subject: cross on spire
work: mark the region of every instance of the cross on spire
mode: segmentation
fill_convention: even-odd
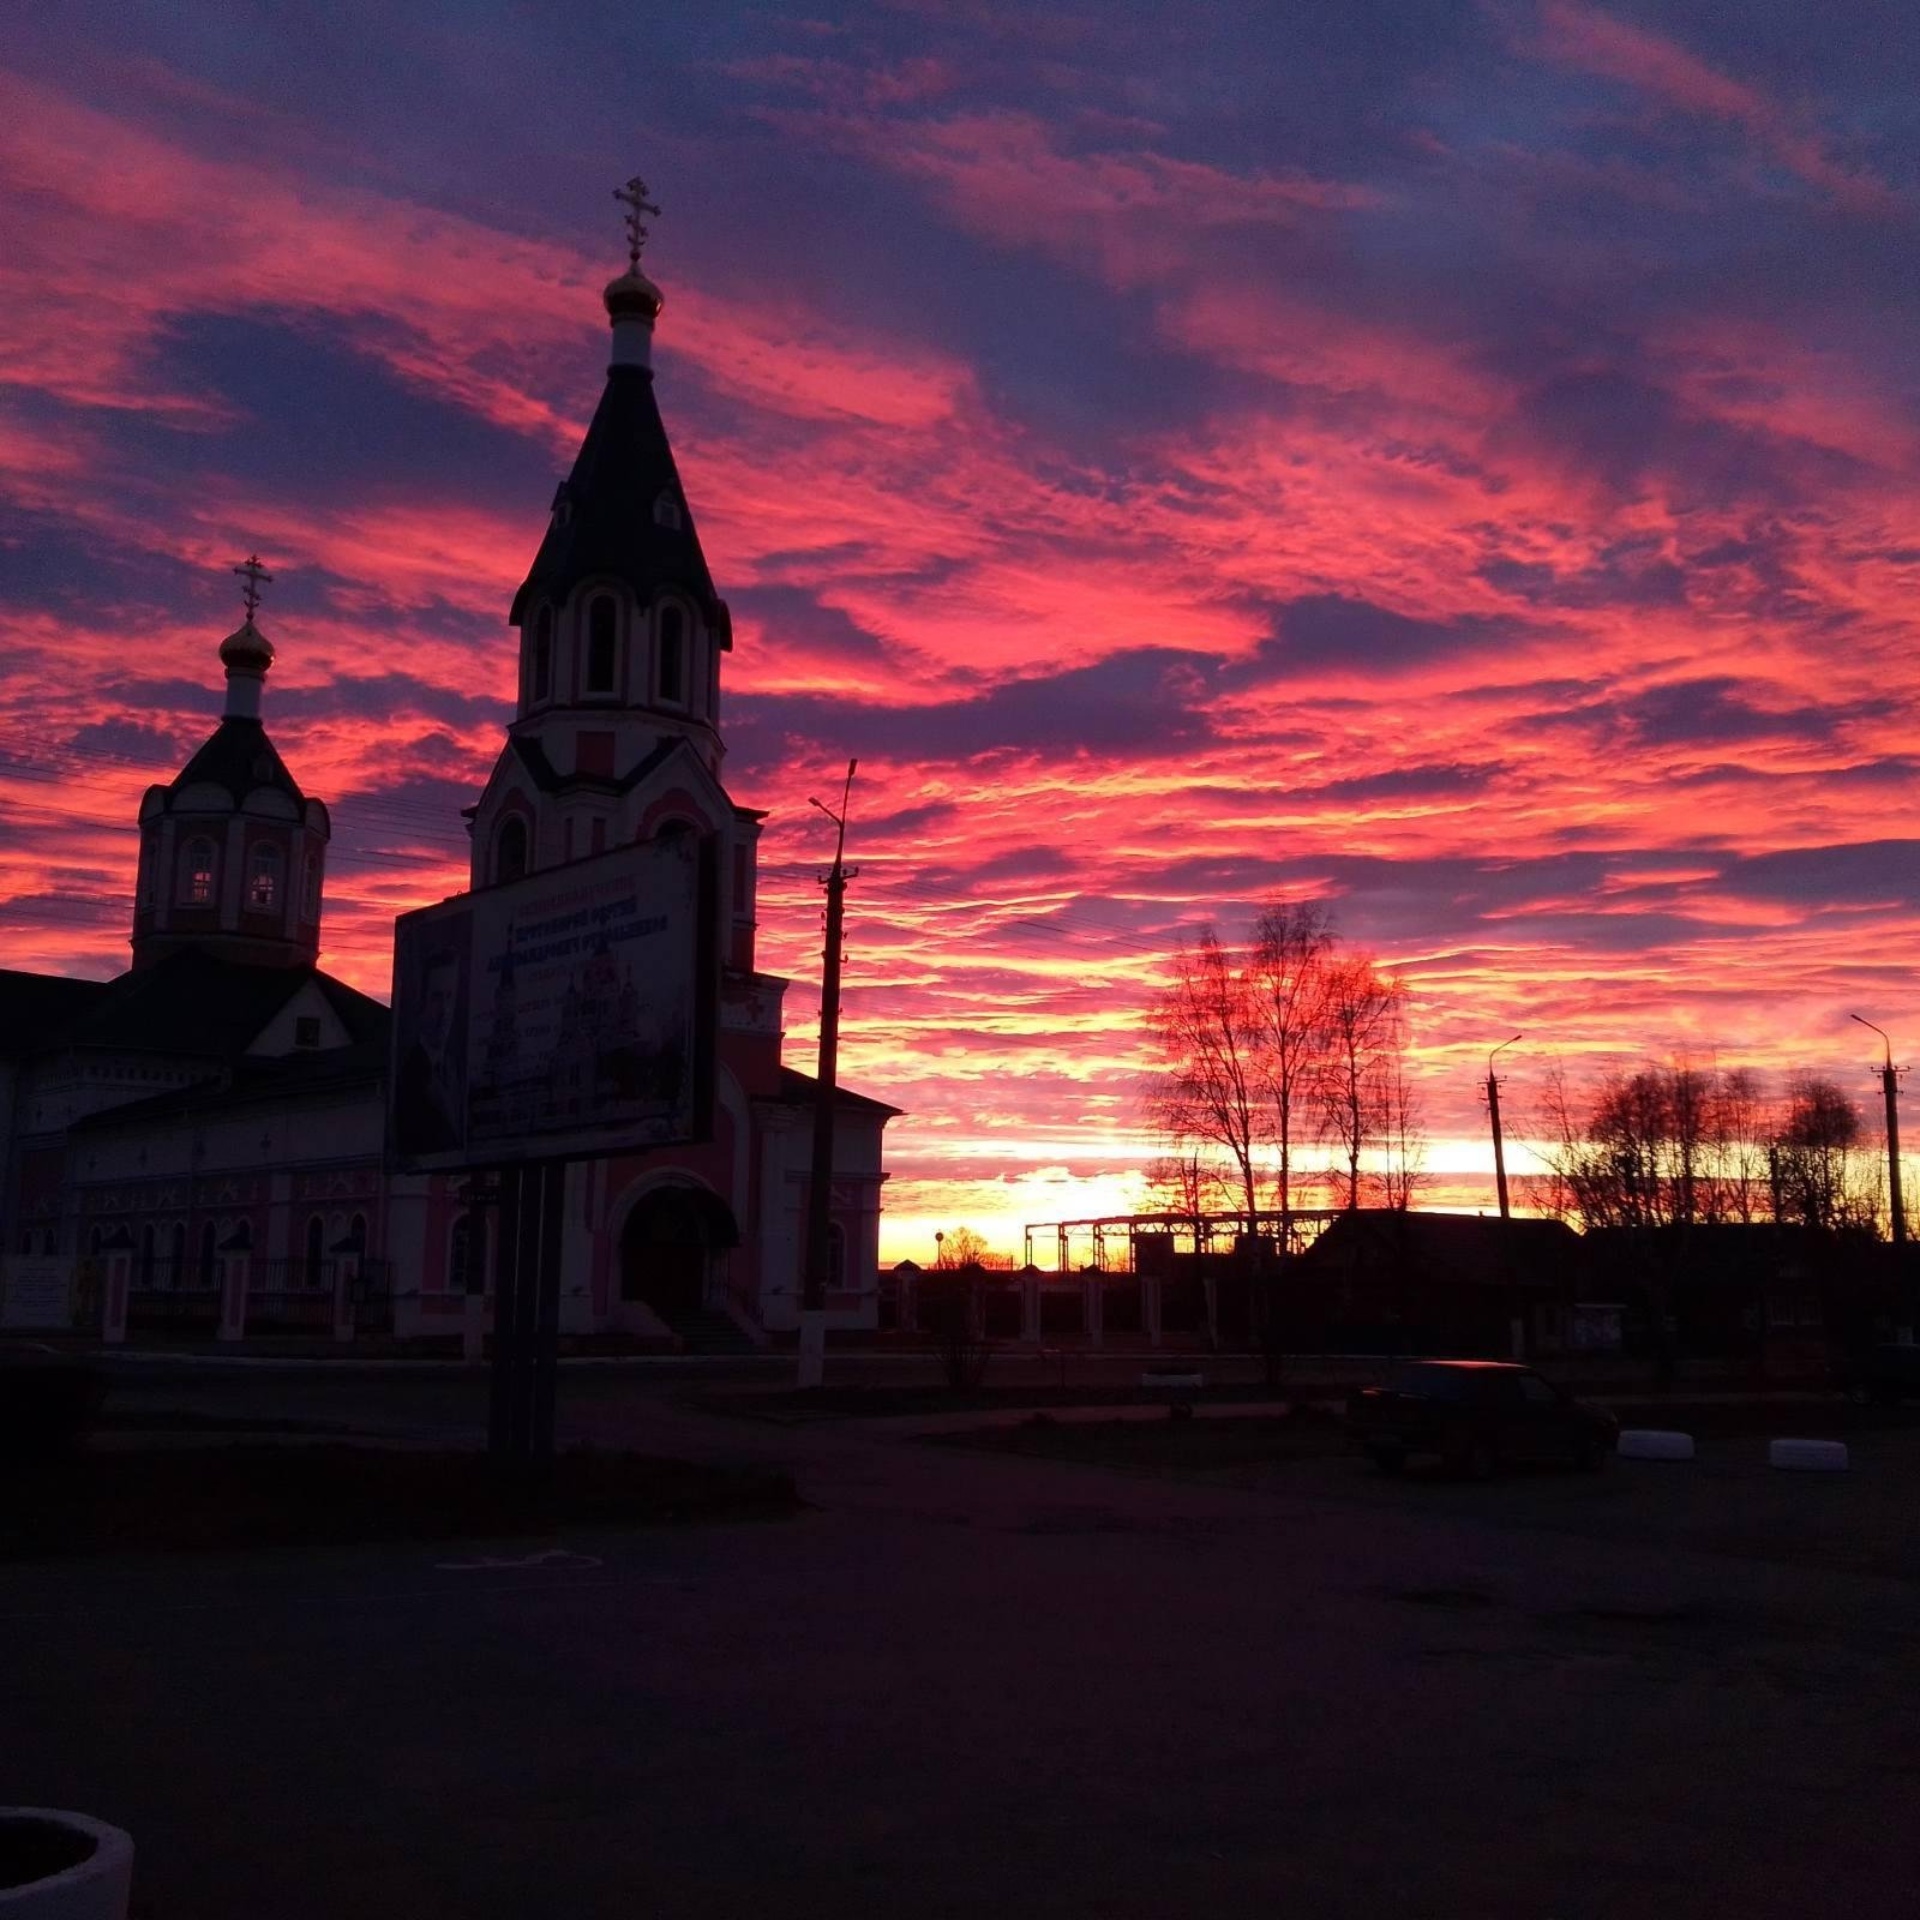
[[[630,272],[638,273],[640,257],[649,236],[646,216],[658,218],[662,210],[648,198],[644,180],[638,174],[628,180],[624,187],[614,190],[613,197],[627,208],[625,219],[629,249]]]
[[[232,572],[237,576],[245,576],[247,584],[242,592],[248,622],[251,623],[260,602],[260,587],[263,582],[270,584],[274,578],[265,569],[256,553],[249,555],[245,561],[232,567]]]

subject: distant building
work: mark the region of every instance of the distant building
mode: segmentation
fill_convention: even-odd
[[[1529,1354],[1562,1345],[1582,1272],[1580,1235],[1560,1221],[1391,1209],[1357,1209],[1339,1214],[1287,1270],[1279,1307],[1292,1344],[1349,1352],[1416,1352],[1498,1357]]]

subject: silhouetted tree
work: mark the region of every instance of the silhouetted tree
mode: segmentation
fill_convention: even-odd
[[[1712,1193],[1714,1219],[1750,1224],[1765,1217],[1770,1210],[1769,1157],[1769,1113],[1759,1076],[1747,1067],[1723,1070],[1717,1077],[1710,1104],[1709,1126],[1715,1171]]]
[[[1419,1091],[1408,1069],[1405,1051],[1397,1050],[1388,1064],[1386,1086],[1386,1118],[1382,1169],[1378,1177],[1382,1201],[1387,1207],[1407,1211],[1428,1177],[1421,1171],[1427,1145]]]
[[[1876,1182],[1862,1163],[1863,1130],[1859,1108],[1834,1081],[1815,1074],[1797,1074],[1790,1083],[1787,1110],[1776,1145],[1776,1195],[1781,1217],[1824,1230],[1877,1227],[1878,1195]]]
[[[1227,1189],[1220,1165],[1196,1146],[1190,1146],[1177,1153],[1152,1161],[1144,1171],[1149,1201],[1153,1210],[1183,1215],[1192,1220],[1218,1208]]]
[[[1328,1044],[1326,1066],[1319,1085],[1323,1134],[1337,1150],[1336,1181],[1344,1184],[1344,1207],[1357,1211],[1361,1201],[1361,1161],[1368,1149],[1381,1143],[1388,1129],[1393,1065],[1403,1053],[1406,1042],[1403,991],[1398,982],[1382,974],[1370,956],[1356,955],[1337,959],[1328,967],[1326,1013]]]
[[[963,1225],[947,1231],[940,1242],[937,1265],[939,1269],[953,1270],[971,1266],[984,1266],[992,1258],[986,1238],[970,1226]]]
[[[1220,1150],[1232,1168],[1249,1216],[1257,1209],[1255,1148],[1260,1137],[1261,1109],[1249,998],[1244,973],[1208,927],[1190,949],[1183,946],[1175,953],[1173,979],[1152,1009],[1148,1026],[1163,1069],[1149,1100],[1154,1122],[1161,1135],[1185,1150],[1200,1142]]]
[[[1259,1084],[1268,1104],[1267,1119],[1277,1158],[1276,1190],[1283,1249],[1290,1243],[1294,1193],[1294,1147],[1299,1133],[1317,1119],[1318,1096],[1328,1069],[1332,1037],[1329,999],[1335,968],[1335,937],[1327,911],[1320,903],[1273,900],[1256,919],[1248,968],[1248,997]]]

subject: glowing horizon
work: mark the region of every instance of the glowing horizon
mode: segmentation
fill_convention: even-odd
[[[1857,1010],[1901,1035],[1919,933],[1920,329],[1906,276],[1920,222],[1920,151],[1902,84],[1865,30],[1524,0],[1422,20],[1353,7],[1174,33],[1164,10],[855,10],[838,26],[722,10],[648,29],[478,11],[465,31],[409,28],[405,61],[344,58],[324,12],[290,13],[251,97],[224,81],[221,36],[95,9],[24,28],[0,84],[0,177],[17,217],[0,265],[1,964],[101,976],[124,965],[141,789],[175,771],[218,714],[216,645],[238,619],[229,563],[256,547],[277,577],[260,619],[279,649],[265,714],[289,767],[335,816],[324,965],[384,998],[393,915],[465,884],[462,819],[498,747],[515,665],[505,612],[598,394],[606,337],[597,289],[625,260],[611,188],[640,166],[665,206],[647,261],[667,295],[655,352],[663,412],[737,642],[724,667],[729,789],[765,809],[760,963],[789,976],[789,1063],[810,1070],[822,826],[804,802],[856,753],[844,1077],[892,1104],[886,1259],[967,1223],[1015,1255],[1027,1221],[1113,1212],[1155,1150],[1141,1130],[1142,1012],[1170,948],[1211,918],[1232,938],[1269,893],[1327,896],[1344,934],[1408,978],[1436,1187],[1472,1205],[1485,1051],[1502,1037],[1515,1140],[1536,1120],[1543,1075],[1671,1056],[1832,1073],[1872,1108]]]

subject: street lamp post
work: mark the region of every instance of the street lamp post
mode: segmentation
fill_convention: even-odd
[[[1849,1017],[1883,1038],[1884,1058],[1880,1074],[1884,1099],[1892,1241],[1900,1284],[1901,1336],[1903,1343],[1911,1343],[1915,1316],[1907,1282],[1905,1245],[1906,1229],[1900,1158],[1897,1103],[1899,1071],[1892,1062],[1890,1039],[1882,1028],[1854,1013]]]
[[[1504,1147],[1499,1102],[1499,1084],[1494,1064],[1499,1052],[1522,1039],[1524,1034],[1516,1034],[1489,1052],[1485,1086],[1490,1116],[1500,1218],[1510,1219],[1510,1200],[1504,1157]]]
[[[837,828],[833,866],[821,879],[827,895],[826,905],[818,1060],[803,1260],[797,1379],[800,1388],[816,1388],[823,1383],[826,1295],[831,1276],[831,1221],[837,1093],[837,1062],[842,964],[844,900],[848,883],[859,871],[844,862],[847,811],[857,761],[849,760],[840,809],[837,813],[812,796],[808,801]]]

